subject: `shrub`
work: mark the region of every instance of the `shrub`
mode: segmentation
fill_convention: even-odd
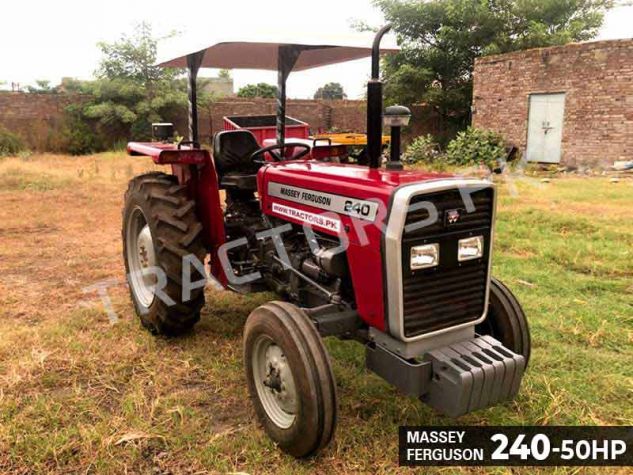
[[[61,143],[60,150],[71,155],[83,155],[105,150],[105,147],[94,125],[88,122],[90,120],[84,117],[82,109],[83,105],[72,104],[66,107],[65,114],[65,122],[63,131],[61,133]]]
[[[251,98],[259,97],[264,98],[275,98],[277,94],[277,88],[276,86],[261,82],[257,84],[249,84],[244,86],[238,90],[237,95],[238,97]]]
[[[506,154],[505,145],[505,141],[501,135],[493,131],[469,127],[469,128],[458,133],[456,138],[451,141],[447,146],[446,155],[447,162],[452,165],[463,166],[484,164],[493,169],[497,168],[505,159]]]
[[[441,166],[443,159],[440,153],[439,148],[433,137],[429,134],[416,137],[413,141],[407,148],[403,156],[403,161],[414,164],[424,164],[436,167]]]
[[[16,155],[20,153],[25,148],[23,142],[17,135],[10,132],[4,129],[0,128],[0,156],[11,155]]]
[[[63,131],[64,144],[62,148],[63,152],[73,155],[85,155],[104,150],[104,148],[99,145],[93,131],[88,127],[80,126],[82,127],[69,127]]]

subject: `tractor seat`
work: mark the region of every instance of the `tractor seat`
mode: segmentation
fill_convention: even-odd
[[[252,132],[245,130],[220,131],[214,135],[213,144],[213,152],[215,165],[219,180],[219,184],[221,188],[230,188],[244,190],[256,190],[257,186],[256,177],[260,165],[252,162],[250,158],[253,153],[261,148]]]

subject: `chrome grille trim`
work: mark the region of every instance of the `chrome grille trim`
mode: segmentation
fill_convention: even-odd
[[[493,244],[494,240],[494,227],[496,219],[496,210],[497,192],[493,193],[494,197],[490,235],[490,250],[488,264],[488,276],[486,286],[484,312],[477,320],[410,337],[405,336],[403,313],[404,305],[403,301],[402,256],[402,250],[401,241],[408,212],[408,208],[412,197],[435,192],[451,190],[458,190],[462,197],[469,192],[490,188],[495,188],[493,182],[477,179],[454,178],[452,179],[439,179],[400,187],[395,192],[391,206],[384,242],[386,279],[387,283],[387,308],[388,328],[391,335],[402,341],[416,341],[461,328],[476,325],[485,319],[488,306]]]

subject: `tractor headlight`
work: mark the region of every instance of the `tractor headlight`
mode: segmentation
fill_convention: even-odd
[[[476,236],[458,240],[458,261],[466,261],[483,257],[484,243],[484,236]]]
[[[415,270],[433,267],[438,265],[439,261],[439,243],[432,243],[434,244],[429,244],[412,247],[410,255],[410,266],[411,270]]]

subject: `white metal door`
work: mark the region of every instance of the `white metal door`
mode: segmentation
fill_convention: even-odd
[[[555,93],[553,94],[532,94],[529,98],[529,116],[528,131],[527,160],[532,162],[559,163],[561,158],[561,152],[562,132],[564,119],[565,93]]]

